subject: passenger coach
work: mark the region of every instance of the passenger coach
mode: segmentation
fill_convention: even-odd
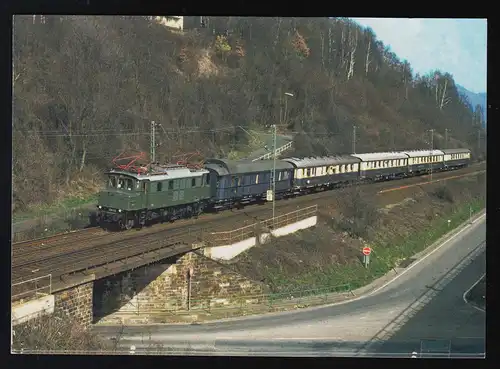
[[[222,159],[210,159],[205,162],[204,168],[210,171],[211,175],[211,194],[214,204],[214,208],[222,208],[231,203],[237,203],[241,205],[257,200],[265,198],[267,192],[271,187],[273,164],[274,160],[244,161],[234,161]],[[291,187],[293,165],[277,159],[275,163],[276,177],[276,198],[283,193],[288,192]]]
[[[444,166],[446,169],[450,169],[463,167],[469,165],[471,160],[471,151],[467,149],[443,149],[444,159]]]
[[[360,167],[360,179],[376,180],[393,178],[407,175],[408,171],[408,157],[406,154],[398,152],[386,152],[382,153],[374,153],[354,154],[350,155],[361,160]]]
[[[297,158],[287,158],[281,159],[293,165],[293,186],[295,190],[300,189],[316,187],[328,187],[338,183],[353,181],[357,180],[359,176],[359,167],[360,159],[350,156],[330,156],[326,157],[310,157],[301,159]]]
[[[444,152],[440,150],[414,150],[412,151],[403,151],[404,154],[408,155],[408,170],[410,174],[417,174],[430,171],[430,170],[437,171],[444,169]]]

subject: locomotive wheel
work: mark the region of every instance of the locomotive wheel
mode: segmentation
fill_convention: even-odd
[[[133,228],[134,224],[134,219],[130,219],[129,221],[128,219],[125,226],[126,230],[129,230]]]

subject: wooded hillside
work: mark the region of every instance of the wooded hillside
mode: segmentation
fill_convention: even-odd
[[[409,63],[400,60],[381,43],[369,29],[365,31],[346,19],[215,17],[207,18],[206,27],[200,29],[195,17],[185,19],[186,31],[181,35],[143,17],[45,16],[45,23],[33,22],[32,16],[16,16],[14,20],[13,59],[13,174],[14,210],[26,208],[35,203],[48,202],[69,194],[81,194],[96,191],[100,183],[100,173],[110,165],[112,158],[124,150],[149,151],[150,121],[159,122],[157,160],[169,161],[175,153],[199,150],[206,156],[223,156],[248,144],[248,128],[265,131],[270,124],[280,124],[280,131],[296,134],[295,155],[320,155],[351,152],[353,131],[356,125],[356,152],[420,148],[430,148],[430,129],[434,129],[434,148],[445,147],[445,129],[449,130],[447,147],[467,146],[477,155],[479,146],[484,151],[485,134],[481,131],[480,114],[458,93],[451,75],[437,71],[426,76],[413,75]]]

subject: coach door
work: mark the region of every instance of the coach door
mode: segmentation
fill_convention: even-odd
[[[369,163],[367,162],[361,162],[360,165],[360,179],[361,179],[365,178],[366,174],[366,171],[368,168]]]

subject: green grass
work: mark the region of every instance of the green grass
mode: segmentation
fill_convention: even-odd
[[[67,198],[58,202],[50,204],[45,204],[33,207],[27,211],[17,212],[12,215],[12,219],[13,223],[25,220],[32,219],[42,216],[53,215],[61,212],[62,213],[66,212],[69,209],[74,209],[87,206],[97,201],[97,195],[93,194],[82,198],[74,197]]]
[[[353,290],[366,285],[387,273],[401,261],[422,251],[448,232],[457,227],[470,217],[470,207],[475,215],[485,207],[485,198],[478,198],[470,202],[460,205],[446,217],[441,217],[431,222],[426,230],[416,232],[404,239],[396,239],[383,243],[372,245],[372,251],[368,268],[364,267],[360,261],[345,265],[332,265],[322,270],[315,270],[296,276],[285,276],[276,271],[270,270],[265,278],[271,281],[272,289],[277,292],[282,292],[299,289],[314,289],[349,284]]]

